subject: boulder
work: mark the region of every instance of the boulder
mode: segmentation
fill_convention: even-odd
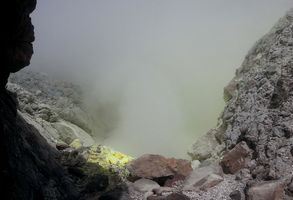
[[[212,163],[212,164],[198,168],[191,173],[186,179],[183,184],[183,190],[206,190],[216,185],[222,181],[223,181],[223,173],[222,169],[219,164],[215,163]]]
[[[284,184],[280,181],[267,181],[259,183],[258,183],[254,185],[248,189],[247,196],[248,200],[283,200],[284,198]]]
[[[251,151],[250,149],[244,141],[238,143],[234,148],[224,155],[223,159],[222,159],[220,164],[221,164],[225,173],[229,173],[234,174],[240,170],[241,169],[246,167],[250,159],[250,157],[249,159]]]
[[[191,149],[188,151],[188,155],[193,159],[191,160],[197,160],[202,161],[211,158],[218,158],[218,154],[223,151],[224,147],[224,144],[220,144],[216,138],[215,135],[217,135],[219,130],[220,129],[211,129],[209,132],[202,136],[193,144]]]
[[[185,176],[189,175],[191,173],[192,169],[190,161],[182,159],[168,158],[162,157],[164,156],[158,155],[146,154],[130,162],[127,166],[127,168],[132,176],[141,178],[154,179],[164,177],[168,177],[173,176],[177,174]]]

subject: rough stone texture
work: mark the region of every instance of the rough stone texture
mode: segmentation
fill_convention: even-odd
[[[248,199],[249,200],[283,200],[284,198],[284,185],[282,182],[278,181],[270,181],[268,182],[264,182],[256,184],[257,185],[250,187],[247,193]]]
[[[176,185],[178,181],[184,181],[186,177],[182,175],[174,175],[173,177],[167,180],[166,181],[164,185],[164,186],[168,187],[172,187]]]
[[[168,158],[162,157],[164,156],[158,155],[146,154],[130,162],[127,167],[130,173],[133,177],[138,177],[152,179],[164,177],[169,177],[174,175],[177,174],[181,175],[186,176],[190,174],[192,170],[190,161],[182,159]]]
[[[194,170],[193,171],[186,179],[183,184],[184,186],[183,190],[193,190],[197,191],[198,190],[206,190],[216,185],[222,181],[223,181],[223,173],[222,169],[217,163],[213,163],[213,164],[206,166],[201,167]]]
[[[290,10],[276,25],[271,31],[255,44],[246,57],[242,65],[237,71],[236,75],[237,83],[237,94],[230,99],[224,111],[222,118],[227,128],[224,135],[227,147],[231,148],[241,141],[245,141],[254,152],[253,157],[256,163],[256,167],[251,169],[254,176],[259,179],[277,179],[291,175],[293,161],[291,151],[293,144],[293,131],[292,127],[293,115],[293,95],[292,91],[293,77],[293,10]]]
[[[173,187],[166,191],[166,190],[160,195],[152,195],[148,198],[162,199],[164,199],[169,195],[175,193],[179,194],[183,194],[192,200],[226,200],[230,199],[229,195],[234,191],[239,191],[241,196],[241,200],[245,200],[245,196],[243,190],[244,192],[245,185],[246,184],[241,181],[235,180],[235,175],[228,175],[224,174],[224,180],[218,184],[211,188],[205,191],[206,190],[201,190],[197,191],[193,190],[183,190],[184,186],[182,179],[178,181],[177,184],[172,185],[172,186]],[[134,190],[129,190],[130,198],[130,200],[143,200],[145,197],[145,193],[138,192]]]
[[[225,173],[229,173],[234,174],[244,167],[247,167],[248,163],[249,161],[250,163],[250,158],[249,158],[251,151],[247,145],[243,140],[242,142],[238,143],[233,149],[226,153],[221,161],[221,166],[222,166]]]
[[[34,72],[29,70],[22,70],[22,71],[11,76],[9,80],[8,87],[9,90],[17,94],[19,103],[19,110],[21,114],[28,122],[36,127],[49,143],[55,144],[59,142],[63,142],[69,144],[75,139],[79,139],[83,144],[85,146],[93,145],[94,141],[91,135],[93,130],[94,124],[92,117],[82,103],[82,94],[79,87],[68,82],[50,79],[46,74]]]
[[[220,118],[218,131],[215,131],[214,136],[219,143],[224,142],[227,149],[231,149],[241,141],[245,141],[249,147],[253,150],[252,159],[252,164],[249,169],[254,180],[277,180],[285,177],[290,179],[292,175],[293,155],[292,157],[293,141],[293,87],[293,10],[291,10],[281,19],[280,19],[270,32],[260,39],[248,53],[241,67],[236,71],[236,75],[230,85],[226,88],[227,104]],[[287,194],[286,198],[292,198]]]
[[[221,145],[215,136],[217,134],[218,130],[216,129],[211,129],[208,133],[199,138],[196,143],[193,144],[191,149],[188,151],[188,155],[193,159],[191,160],[198,160],[200,161],[205,160],[209,158],[218,158],[224,149],[224,143],[221,143]]]
[[[24,69],[19,72],[11,75],[9,79],[8,89],[18,94],[19,109],[22,114],[36,125],[37,124],[45,127],[45,130],[38,129],[45,138],[51,142],[55,143],[55,141],[66,139],[66,133],[63,138],[54,137],[50,139],[49,135],[62,135],[64,129],[69,138],[76,137],[82,141],[87,146],[92,144],[94,141],[87,136],[88,135],[100,141],[109,136],[109,132],[114,129],[118,121],[118,115],[115,103],[104,103],[100,102],[98,97],[83,98],[86,96],[90,96],[90,94],[84,95],[88,91],[79,86],[70,82],[70,80],[62,80],[54,79],[47,74],[26,69]],[[68,135],[71,131],[72,135]]]

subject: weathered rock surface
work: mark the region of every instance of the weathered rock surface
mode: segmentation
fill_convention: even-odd
[[[284,183],[283,183],[280,181],[268,181],[266,182],[258,183],[250,188],[249,189],[247,193],[248,197],[248,200],[282,200],[285,198],[284,193],[285,195],[284,187]]]
[[[91,146],[94,142],[92,136],[93,124],[93,120],[84,107],[81,102],[82,93],[78,87],[70,83],[51,79],[47,75],[27,70],[22,70],[22,71],[11,76],[9,80],[8,89],[16,93],[18,97],[20,114],[42,134],[50,144],[63,143],[70,144],[75,139],[79,139],[84,146]]]
[[[183,190],[206,190],[216,185],[222,181],[223,181],[223,172],[221,166],[216,163],[213,163],[213,164],[206,166],[201,167],[194,170],[193,171],[186,179],[183,184],[184,186]]]
[[[199,138],[196,143],[193,144],[191,150],[188,151],[188,155],[194,160],[198,160],[200,161],[205,160],[211,158],[218,158],[220,154],[221,154],[225,147],[224,143],[222,143],[220,144],[218,140],[215,136],[216,135],[218,130],[214,129],[211,129],[208,133]]]
[[[166,158],[160,155],[158,155],[146,154],[130,162],[127,167],[130,173],[133,177],[137,177],[150,179],[154,179],[164,177],[168,177],[176,175],[176,174],[186,176],[190,174],[192,170],[191,164],[189,160],[170,158]]]
[[[293,156],[292,152],[293,146],[293,94],[292,90],[293,78],[293,10],[290,10],[273,28],[269,33],[259,40],[249,52],[240,68],[236,71],[236,75],[230,83],[225,89],[226,106],[220,118],[218,128],[213,132],[214,137],[213,142],[216,141],[220,144],[224,142],[227,149],[231,149],[244,140],[252,151],[252,161],[248,168],[254,182],[273,180],[279,180],[285,178],[290,179],[292,175]],[[293,198],[292,194],[286,193],[284,198],[287,199]],[[193,159],[198,159],[194,154],[192,154]],[[211,156],[204,156],[205,159]]]
[[[224,135],[227,147],[231,148],[241,141],[245,141],[254,152],[253,157],[256,163],[256,167],[251,168],[252,174],[258,179],[277,179],[291,175],[293,161],[291,151],[293,144],[292,124],[293,118],[292,111],[293,95],[292,91],[293,69],[293,29],[293,10],[290,10],[276,25],[270,32],[257,42],[246,57],[242,65],[237,71],[236,75],[237,83],[237,94],[229,100],[223,114],[222,118],[227,128]]]
[[[248,164],[250,161],[250,155],[251,151],[247,145],[243,140],[242,142],[238,143],[233,149],[226,153],[221,161],[221,164],[225,173],[229,173],[234,174],[240,170],[241,169],[248,166]]]

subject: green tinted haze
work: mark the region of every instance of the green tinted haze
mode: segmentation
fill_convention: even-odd
[[[224,87],[234,75],[235,68],[239,67],[245,55],[254,42],[269,30],[272,26],[293,4],[293,0],[115,0],[39,0],[37,8],[32,16],[36,31],[35,54],[33,58],[31,68],[47,72],[58,78],[63,78],[80,84],[87,89],[87,97],[93,107],[107,104],[109,102],[116,104],[119,115],[118,123],[106,141],[99,141],[110,145],[116,149],[136,156],[146,153],[159,153],[170,156],[184,157],[187,150],[198,137],[216,125],[217,118],[223,107],[222,92]],[[113,123],[110,118],[108,123]]]

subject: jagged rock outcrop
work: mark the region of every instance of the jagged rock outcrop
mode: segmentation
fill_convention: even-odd
[[[261,182],[265,180],[282,180],[286,183],[290,182],[292,178],[293,152],[293,48],[293,10],[290,10],[273,28],[273,29],[255,44],[246,57],[241,67],[236,71],[236,75],[225,89],[225,97],[227,104],[220,118],[220,123],[218,128],[214,135],[219,143],[224,142],[227,149],[231,149],[241,141],[245,141],[249,147],[253,151],[251,164],[248,169],[253,178],[253,182]],[[293,198],[292,193],[285,187],[286,194],[288,199]]]
[[[89,146],[94,144],[94,139],[92,138],[94,122],[92,117],[82,103],[82,93],[80,88],[72,83],[50,79],[46,74],[35,72],[28,70],[24,70],[10,76],[9,82],[7,88],[11,91],[17,94],[19,105],[18,109],[20,113],[26,120],[29,123],[36,127],[42,135],[47,141],[55,146],[56,143],[61,143],[70,144],[73,140],[78,139],[81,141],[84,146]]]

